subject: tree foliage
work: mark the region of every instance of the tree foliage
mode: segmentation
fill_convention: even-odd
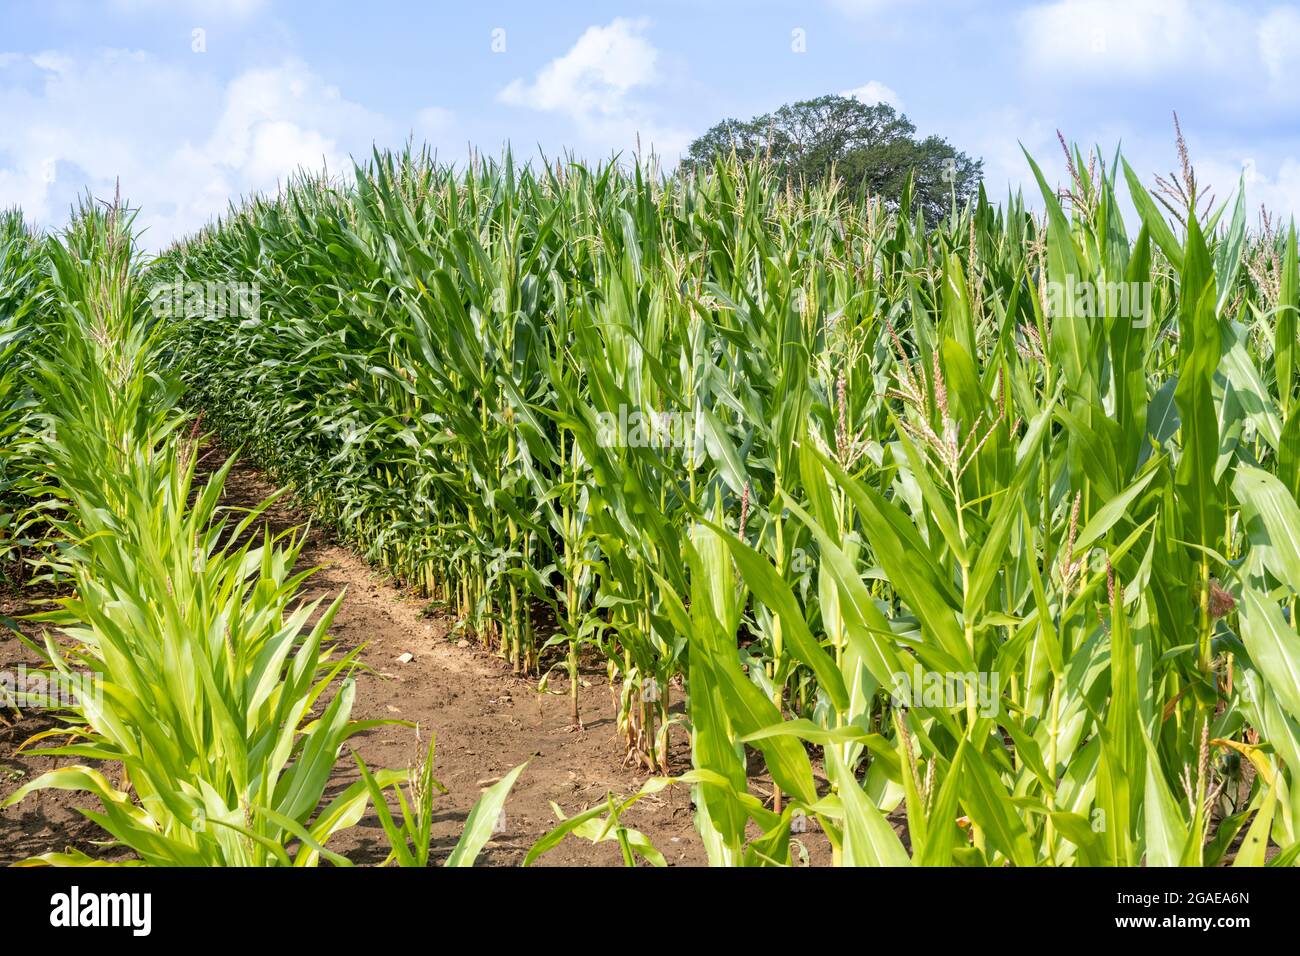
[[[855,194],[863,190],[897,204],[903,197],[910,176],[912,180],[912,209],[921,209],[927,221],[932,223],[949,208],[954,193],[959,202],[972,195],[978,187],[982,162],[961,152],[940,136],[917,138],[915,125],[885,102],[870,105],[851,97],[831,95],[785,105],[773,112],[747,120],[725,119],[692,142],[682,166],[694,171],[708,166],[718,153],[728,154],[734,149],[742,160],[765,155],[779,165],[796,185],[821,181],[834,174]]]

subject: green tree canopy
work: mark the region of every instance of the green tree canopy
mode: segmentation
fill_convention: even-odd
[[[833,173],[852,191],[863,189],[896,204],[901,200],[909,175],[913,177],[913,209],[920,208],[931,223],[947,210],[954,192],[959,203],[977,190],[983,162],[960,152],[940,136],[917,139],[914,124],[886,103],[870,105],[851,97],[830,95],[794,103],[746,121],[727,119],[715,125],[691,144],[682,162],[687,170],[706,168],[718,153],[729,154],[733,148],[742,159],[765,154],[784,169],[796,184],[819,182]]]

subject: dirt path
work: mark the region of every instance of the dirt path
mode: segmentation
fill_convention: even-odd
[[[374,671],[358,676],[354,718],[394,718],[418,723],[422,732],[399,726],[378,729],[354,740],[355,748],[370,767],[406,768],[420,762],[429,731],[436,736],[435,775],[450,791],[435,800],[434,844],[440,859],[455,845],[467,814],[484,789],[520,763],[529,762],[506,803],[503,832],[487,847],[480,861],[496,865],[518,864],[534,842],[556,824],[552,800],[569,816],[605,799],[607,793],[632,794],[644,783],[645,775],[622,767],[623,752],[616,735],[610,691],[603,669],[587,668],[580,699],[586,730],[570,732],[567,690],[561,695],[538,695],[536,679],[514,677],[505,661],[467,641],[448,638],[453,622],[444,615],[427,613],[427,603],[398,590],[349,549],[329,540],[327,534],[313,529],[303,554],[305,564],[322,568],[307,582],[306,598],[331,597],[346,589],[346,596],[331,629],[342,649],[365,644],[362,658]],[[644,832],[670,863],[702,865],[708,861],[693,826],[689,795],[685,788],[672,788],[642,800],[623,819]],[[373,813],[330,845],[359,863],[381,862],[389,846]],[[543,858],[549,864],[618,864],[622,857],[613,841],[597,846],[572,838]],[[259,501],[274,490],[260,474],[241,463],[230,474],[226,497],[231,504]],[[304,516],[279,501],[267,516],[274,529],[303,523]],[[673,738],[675,767],[689,768],[689,748],[683,730]],[[357,777],[351,772],[338,774],[333,785],[341,789]]]
[[[632,794],[644,783],[644,775],[622,767],[622,750],[616,737],[610,691],[602,668],[590,668],[580,695],[586,731],[568,731],[568,696],[538,696],[535,680],[515,678],[504,663],[490,653],[448,637],[452,623],[444,616],[426,614],[426,603],[395,589],[354,553],[313,528],[303,552],[304,564],[322,568],[306,584],[307,599],[347,592],[331,631],[343,649],[365,644],[362,658],[372,670],[358,676],[355,719],[392,718],[418,723],[421,732],[398,726],[375,729],[350,742],[371,768],[407,768],[420,762],[430,732],[436,736],[435,774],[449,791],[434,801],[434,847],[439,860],[449,852],[481,791],[516,765],[529,761],[506,805],[503,831],[485,850],[479,862],[505,866],[520,862],[529,847],[558,822],[549,804],[553,801],[569,816],[605,799],[607,793]],[[76,795],[46,791],[0,814],[0,864],[70,845],[94,854],[99,830],[75,811],[94,802]],[[688,791],[674,787],[641,801],[623,819],[644,832],[672,865],[703,865],[707,859],[693,827]],[[52,723],[46,717],[30,716],[13,726],[0,725],[0,797],[56,764],[53,759],[13,754],[18,743]],[[340,835],[329,846],[359,863],[382,863],[389,846],[377,819],[372,812],[355,828]],[[544,864],[619,864],[618,846],[612,841],[596,846],[572,837],[542,859]],[[231,471],[225,503],[248,506],[274,491],[258,472],[241,462]],[[276,530],[304,523],[306,517],[283,499],[271,507],[266,518]],[[30,660],[30,654],[14,640],[0,642],[0,666],[9,668]],[[689,752],[684,731],[678,730],[673,739],[674,770],[689,768]],[[33,608],[0,594],[0,613],[12,618]],[[357,778],[348,760],[330,785],[335,793]]]

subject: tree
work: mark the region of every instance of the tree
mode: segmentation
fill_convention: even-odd
[[[936,135],[917,140],[915,127],[907,118],[885,103],[870,105],[851,97],[831,95],[785,105],[776,111],[744,121],[727,118],[693,141],[682,163],[686,171],[707,169],[719,152],[727,156],[733,150],[743,159],[766,155],[781,168],[796,186],[823,181],[833,172],[852,191],[865,190],[895,204],[901,199],[909,176],[913,176],[913,209],[920,208],[928,222],[933,222],[948,210],[953,194],[960,203],[976,192],[983,163],[966,155]]]

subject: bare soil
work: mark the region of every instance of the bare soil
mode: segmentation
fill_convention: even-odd
[[[645,782],[645,774],[623,766],[624,751],[616,734],[613,700],[604,669],[593,660],[584,667],[580,701],[585,730],[571,731],[566,681],[553,681],[551,694],[538,694],[535,678],[514,676],[506,662],[455,632],[453,620],[399,589],[321,529],[312,528],[303,551],[304,564],[321,568],[306,584],[306,599],[347,594],[331,630],[341,650],[363,645],[362,659],[370,668],[358,676],[354,719],[390,718],[418,723],[419,730],[401,726],[380,727],[350,741],[369,767],[408,768],[421,762],[430,732],[436,736],[435,775],[448,790],[434,805],[434,849],[439,861],[449,853],[480,793],[519,763],[529,762],[506,803],[504,828],[479,857],[480,865],[518,865],[534,842],[557,824],[552,801],[568,816],[605,801],[607,794],[631,795]],[[76,811],[96,804],[84,795],[46,790],[0,813],[0,865],[71,846],[93,855],[106,855],[95,843],[105,834]],[[623,816],[624,823],[645,833],[671,865],[704,865],[708,860],[695,830],[688,790],[675,786],[643,799]],[[0,800],[59,761],[15,751],[25,739],[56,724],[49,716],[27,714],[16,721],[12,713],[0,717]],[[360,864],[379,864],[388,855],[388,842],[373,811],[354,828],[339,835],[328,846]],[[540,860],[549,865],[619,865],[622,859],[615,841],[595,845],[571,837]],[[247,507],[275,490],[255,469],[241,462],[233,468],[226,487],[226,504]],[[282,497],[265,515],[274,530],[305,524],[307,516]],[[0,592],[0,615],[15,619],[40,607],[30,593]],[[0,668],[34,663],[33,655],[15,639],[0,636]],[[690,769],[689,745],[681,726],[673,728],[671,755],[674,773]],[[350,760],[343,760],[330,787],[336,793],[357,778]],[[757,793],[772,791],[764,774],[752,782]],[[829,855],[824,846],[811,845],[814,864]],[[23,630],[35,638],[39,628],[24,621]],[[125,856],[122,850],[109,850],[109,858]]]

